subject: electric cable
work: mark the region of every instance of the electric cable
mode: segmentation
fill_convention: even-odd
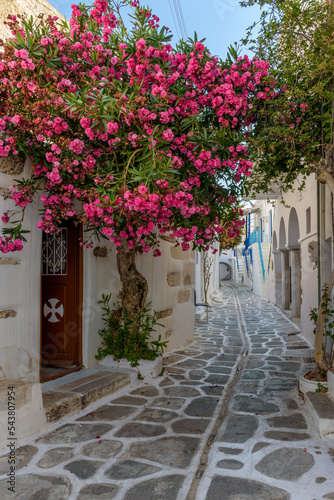
[[[181,38],[185,38],[185,33],[184,35],[182,23],[180,15],[178,8],[177,1],[175,0],[173,0],[174,8],[178,24],[180,30]]]
[[[184,17],[183,12],[182,6],[180,2],[180,0],[176,0],[178,7],[180,15],[182,25],[183,29],[183,31],[185,39],[187,39],[188,38],[187,33]]]
[[[176,28],[177,34],[179,39],[181,38],[178,26],[176,20],[173,9],[171,4],[171,0],[168,0],[169,4],[173,19],[174,24]]]

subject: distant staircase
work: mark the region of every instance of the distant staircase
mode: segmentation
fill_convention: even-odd
[[[240,249],[235,249],[234,252],[234,256],[236,261],[237,271],[236,275],[235,280],[238,283],[244,283],[245,281],[245,267],[244,260],[242,254],[242,250]]]

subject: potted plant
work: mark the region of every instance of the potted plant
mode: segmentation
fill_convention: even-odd
[[[315,308],[310,311],[310,318],[315,326],[313,333],[316,335],[320,322],[323,333],[321,350],[322,366],[326,366],[328,370],[320,370],[316,367],[315,371],[310,371],[301,377],[299,387],[301,392],[313,392],[319,389],[319,385],[323,388],[328,386],[328,379],[333,376],[332,370],[334,357],[334,336],[333,332],[334,322],[334,310],[330,308],[332,300],[328,293],[326,286],[325,286],[322,293],[321,316],[319,319],[318,308]],[[330,386],[334,388],[334,379]]]
[[[104,365],[111,366],[117,366],[121,365],[122,368],[137,368],[138,372],[138,378],[142,378],[143,375],[157,376],[162,370],[162,354],[167,345],[168,341],[161,341],[161,335],[155,340],[150,340],[152,333],[155,332],[155,326],[164,326],[158,323],[159,315],[150,313],[150,303],[145,306],[143,312],[135,316],[127,311],[122,309],[120,303],[114,303],[112,309],[110,305],[111,294],[107,295],[102,294],[102,299],[97,303],[101,304],[102,312],[102,318],[105,324],[104,328],[99,330],[99,334],[102,338],[102,345],[98,348],[98,352],[95,357]],[[152,363],[158,359],[158,362]]]

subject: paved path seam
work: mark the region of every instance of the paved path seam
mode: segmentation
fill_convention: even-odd
[[[249,341],[247,335],[244,321],[237,294],[232,286],[229,286],[233,293],[235,305],[237,313],[237,318],[243,342],[242,350],[242,354],[240,354],[235,368],[234,377],[231,379],[226,388],[221,401],[218,407],[218,414],[211,431],[211,434],[204,447],[199,461],[200,465],[191,484],[186,500],[192,500],[196,499],[197,491],[208,463],[210,449],[215,440],[222,425],[230,409],[230,404],[232,399],[233,391],[240,379],[243,371],[246,353],[249,349]]]

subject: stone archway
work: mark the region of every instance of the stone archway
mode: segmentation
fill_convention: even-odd
[[[285,223],[283,217],[281,217],[279,229],[279,248],[280,250],[285,248],[286,244],[286,234]]]
[[[231,265],[225,262],[220,262],[219,265],[219,274],[220,282],[222,281],[226,281],[231,280],[232,276],[232,270]]]
[[[299,223],[297,213],[294,207],[290,209],[288,229],[288,247],[290,251],[291,279],[291,302],[292,316],[299,319],[301,312],[301,268],[300,245],[299,241],[300,235]]]
[[[278,248],[277,235],[274,230],[272,240],[272,249],[274,266],[275,286],[275,304],[282,304],[282,269],[281,256],[280,252]]]
[[[294,246],[300,247],[299,240],[300,236],[299,223],[297,214],[296,210],[293,206],[290,211],[288,229],[288,243],[289,247]]]
[[[286,234],[285,222],[283,217],[281,217],[279,229],[279,250],[281,254],[281,260],[282,282],[282,308],[285,310],[290,309],[290,267],[289,250],[286,246],[287,241]]]

